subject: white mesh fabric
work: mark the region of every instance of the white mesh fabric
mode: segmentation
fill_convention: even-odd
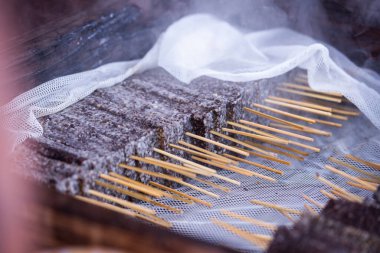
[[[137,72],[156,67],[162,67],[182,82],[189,84],[195,78],[204,75],[224,80],[239,82],[249,81],[273,77],[284,73],[298,66],[308,71],[309,82],[311,87],[320,91],[329,91],[340,92],[359,108],[372,122],[376,127],[380,128],[379,85],[379,76],[356,66],[335,49],[317,42],[311,38],[297,33],[289,29],[283,28],[247,33],[242,32],[225,22],[205,14],[199,14],[186,17],[172,24],[142,60],[134,61],[113,63],[104,65],[96,69],[51,80],[19,96],[1,109],[9,116],[8,128],[16,136],[15,144],[19,143],[30,137],[37,137],[43,135],[43,130],[37,119],[42,116],[58,112],[90,94],[97,89],[111,86]]]
[[[328,200],[319,190],[323,189],[328,191],[332,189],[317,180],[315,176],[318,173],[343,188],[360,196],[371,198],[372,192],[351,187],[347,183],[348,179],[330,172],[323,168],[327,163],[352,175],[359,177],[364,175],[345,167],[329,162],[328,158],[332,156],[363,170],[380,177],[379,171],[344,157],[345,154],[352,154],[365,160],[380,163],[380,132],[367,120],[362,117],[351,118],[342,128],[319,127],[323,130],[332,131],[333,137],[315,137],[316,141],[312,145],[323,148],[321,153],[313,153],[305,157],[305,161],[299,161],[279,155],[280,158],[291,161],[292,165],[288,166],[253,156],[248,159],[283,171],[283,176],[256,167],[240,163],[240,167],[257,172],[278,179],[276,183],[266,181],[253,177],[248,177],[235,173],[221,170],[217,173],[241,182],[241,187],[218,180],[210,180],[222,186],[230,188],[232,192],[226,193],[190,180],[190,183],[220,195],[220,199],[215,199],[184,186],[177,189],[187,194],[196,196],[213,204],[211,208],[196,204],[191,205],[169,199],[161,200],[162,203],[182,209],[185,213],[178,215],[153,205],[145,204],[151,208],[155,209],[159,216],[173,223],[173,230],[181,234],[208,241],[212,243],[221,244],[245,252],[257,252],[261,250],[244,239],[225,230],[215,225],[210,221],[211,217],[227,222],[241,229],[254,233],[269,235],[273,234],[268,230],[219,213],[222,209],[231,211],[277,225],[289,225],[293,224],[285,216],[273,209],[251,204],[249,200],[256,199],[299,210],[305,210],[304,205],[306,203],[313,207],[317,212],[321,210],[304,200],[301,194],[305,194],[324,205]],[[299,216],[293,216],[296,220]]]

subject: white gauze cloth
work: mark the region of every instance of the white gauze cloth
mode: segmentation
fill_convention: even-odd
[[[227,81],[242,82],[274,77],[285,73],[297,67],[307,70],[309,83],[312,88],[318,91],[341,93],[361,110],[377,128],[380,128],[380,86],[379,82],[380,76],[373,72],[365,69],[359,68],[338,51],[311,38],[286,28],[279,28],[261,31],[249,32],[242,32],[229,24],[210,15],[198,14],[182,18],[170,26],[162,35],[150,51],[140,60],[110,63],[91,70],[54,79],[22,94],[0,109],[7,115],[7,121],[8,129],[15,135],[15,146],[28,138],[42,136],[43,129],[37,118],[60,111],[92,93],[97,89],[112,86],[124,80],[133,74],[157,67],[161,67],[188,86],[192,80],[203,75]]]

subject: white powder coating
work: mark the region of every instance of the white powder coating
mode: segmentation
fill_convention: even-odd
[[[94,90],[115,85],[133,74],[157,67],[162,67],[179,80],[188,84],[194,79],[204,75],[228,81],[241,82],[257,80],[277,76],[287,72],[297,67],[307,70],[310,87],[314,89],[320,91],[341,93],[359,108],[377,128],[380,128],[379,83],[380,77],[376,73],[357,67],[343,55],[332,47],[320,43],[311,38],[285,28],[281,28],[248,33],[242,32],[225,22],[205,14],[196,14],[184,18],[172,24],[143,59],[134,61],[110,63],[89,71],[61,77],[49,81],[17,97],[1,109],[8,117],[8,127],[15,137],[15,146],[28,138],[42,136],[43,129],[37,118],[58,112],[92,93]]]

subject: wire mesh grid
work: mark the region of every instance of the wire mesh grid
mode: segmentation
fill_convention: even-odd
[[[185,187],[176,188],[181,191],[212,203],[211,208],[197,204],[186,204],[178,201],[166,199],[161,200],[162,203],[182,209],[184,214],[173,214],[164,209],[150,205],[146,205],[154,208],[159,216],[169,221],[173,224],[172,230],[181,234],[234,248],[243,252],[259,252],[260,249],[243,239],[215,225],[209,219],[215,217],[246,231],[256,233],[268,235],[273,234],[270,230],[249,224],[240,220],[231,218],[221,213],[223,209],[278,225],[292,225],[291,221],[276,210],[252,204],[250,200],[255,199],[270,202],[287,207],[299,210],[304,210],[304,204],[308,202],[301,197],[304,193],[322,204],[327,202],[328,198],[321,194],[320,189],[329,190],[329,187],[324,185],[316,179],[315,174],[319,173],[328,179],[351,192],[364,197],[370,197],[371,192],[351,187],[345,183],[349,180],[323,169],[324,164],[329,164],[355,176],[364,176],[359,173],[331,162],[327,160],[331,155],[370,173],[378,173],[374,169],[357,162],[345,158],[343,154],[353,154],[368,161],[380,162],[380,131],[363,117],[352,118],[343,128],[329,129],[333,133],[333,137],[317,137],[313,145],[321,147],[321,152],[308,155],[303,162],[281,156],[278,156],[292,162],[290,166],[285,165],[252,156],[248,159],[284,171],[282,176],[253,166],[241,164],[240,166],[246,169],[252,170],[277,179],[276,183],[269,182],[253,177],[249,177],[226,171],[220,171],[221,174],[241,182],[240,186],[233,185],[222,181],[213,181],[232,190],[228,194],[192,181],[192,183],[209,191],[219,194],[220,198],[216,199]],[[317,212],[318,207],[313,206]]]

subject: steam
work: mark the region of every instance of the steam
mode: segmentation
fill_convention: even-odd
[[[262,30],[282,26],[288,26],[288,19],[287,14],[276,5],[273,0],[240,0],[236,1],[222,0],[205,1],[201,0],[194,0],[192,3],[192,9],[194,13],[204,12],[212,14],[237,26],[251,30]]]
[[[349,0],[346,4],[348,10],[354,13],[357,13],[357,15],[359,19],[362,23],[367,25],[370,26],[380,26],[380,1],[374,0],[361,1]]]
[[[251,31],[263,30],[280,27],[287,27],[300,32],[311,36],[320,40],[327,40],[324,29],[321,28],[320,21],[328,19],[326,12],[320,1],[300,0],[287,1],[273,0],[238,0],[234,1],[224,0],[213,0],[209,1],[197,0],[193,0],[191,7],[192,13],[209,13],[229,22],[229,23],[246,30]]]
[[[376,45],[376,36],[372,34],[372,29],[380,30],[380,1],[374,0],[365,0],[361,1],[353,0],[340,1],[334,0],[329,1],[303,0],[281,1],[283,0],[210,0],[206,1],[202,0],[190,0],[190,9],[189,13],[210,13],[224,20],[237,27],[251,31],[263,30],[278,27],[287,27],[312,37],[320,41],[323,41],[335,47],[354,60],[356,64],[371,68],[376,69],[380,72],[380,59]]]

